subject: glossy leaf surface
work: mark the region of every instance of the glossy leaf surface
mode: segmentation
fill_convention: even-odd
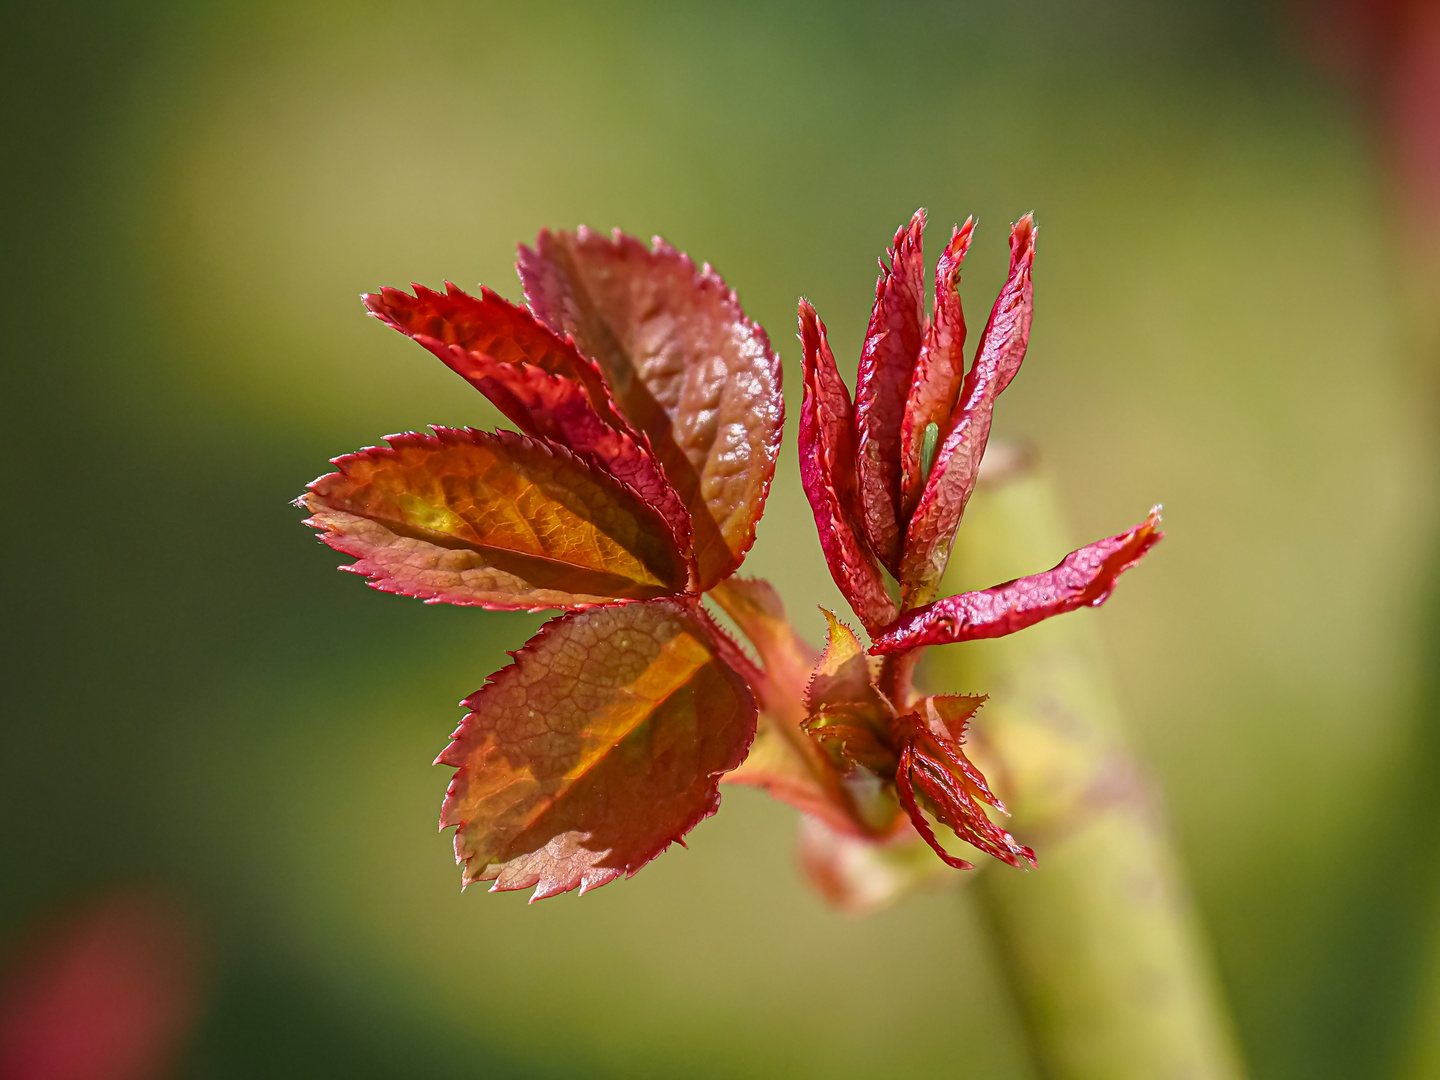
[[[856,422],[861,513],[866,536],[882,563],[895,572],[899,570],[904,533],[900,512],[902,437],[903,416],[924,334],[924,266],[922,240],[926,215],[918,209],[907,227],[898,230],[882,264],[874,304],[857,375]]]
[[[709,267],[697,268],[689,258],[660,240],[651,248],[617,230],[610,238],[583,228],[575,233],[542,231],[534,249],[521,247],[519,268],[528,301],[536,316],[558,334],[570,334],[581,351],[597,361],[626,419],[648,437],[666,473],[690,511],[702,588],[708,588],[734,571],[750,548],[773,474],[783,426],[780,363],[763,330],[746,318],[735,296]]]
[[[504,609],[576,608],[618,599],[639,600],[682,592],[689,583],[688,566],[661,517],[632,491],[562,448],[514,433],[435,428],[433,435],[408,434],[391,437],[389,447],[371,448],[334,460],[339,470],[314,480],[302,500],[311,512],[310,522],[329,546],[357,558],[347,570],[368,575],[374,588],[429,600]]]
[[[371,314],[396,330],[417,341],[468,380],[471,374],[452,363],[457,347],[461,353],[481,353],[502,364],[525,363],[581,383],[600,416],[609,424],[622,428],[626,426],[610,402],[610,395],[595,364],[580,354],[573,344],[536,320],[532,314],[482,285],[480,297],[474,297],[448,282],[444,294],[415,284],[414,295],[388,287],[361,297]]]
[[[868,631],[889,624],[898,613],[861,525],[855,465],[856,443],[853,428],[854,410],[827,340],[825,326],[807,301],[802,300],[799,307],[804,389],[798,440],[802,484],[813,512],[821,545],[833,579]]]
[[[495,891],[535,887],[534,900],[577,888],[583,891],[634,873],[719,807],[718,777],[743,761],[755,731],[756,704],[743,680],[719,658],[705,622],[686,601],[663,600],[598,608],[552,620],[465,704],[471,710],[436,763],[457,766],[442,810],[441,827],[456,826],[455,848],[466,882],[493,881]]]
[[[902,585],[902,602],[907,609],[932,599],[948,561],[955,534],[973,489],[989,435],[995,399],[1016,375],[1025,354],[1033,311],[1033,289],[1031,280],[1036,230],[1030,214],[1014,225],[1011,235],[1011,264],[1007,282],[996,301],[978,347],[976,360],[966,374],[949,428],[907,528],[903,562],[897,575]]]
[[[907,523],[919,499],[925,479],[920,450],[927,425],[936,424],[941,442],[948,432],[965,374],[964,348],[967,331],[959,292],[960,270],[973,235],[974,219],[969,217],[963,225],[956,228],[936,264],[934,313],[925,333],[907,400],[902,426],[901,467],[901,521]]]
[[[1146,520],[1129,531],[1073,551],[1054,569],[987,589],[949,597],[910,612],[875,639],[870,651],[876,655],[900,652],[922,646],[1005,636],[1050,617],[1088,606],[1098,606],[1108,598],[1120,574],[1132,567],[1165,535],[1158,530],[1160,517],[1158,506]]]

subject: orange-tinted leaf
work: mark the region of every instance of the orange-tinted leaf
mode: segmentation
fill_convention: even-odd
[[[798,305],[804,387],[798,442],[802,483],[813,512],[821,544],[832,578],[868,631],[892,622],[897,612],[860,521],[859,498],[855,468],[854,410],[827,341],[825,326],[807,300]]]
[[[933,733],[950,739],[958,744],[964,742],[970,720],[987,699],[987,695],[967,695],[955,694],[924,697],[916,706],[917,713]]]
[[[561,447],[514,433],[435,428],[434,435],[408,434],[390,437],[390,447],[373,448],[335,459],[338,470],[313,481],[302,501],[326,544],[358,559],[346,569],[369,576],[375,588],[435,601],[503,609],[578,608],[617,599],[641,600],[685,591],[689,576],[687,564],[661,517],[631,490]]]
[[[884,565],[898,573],[903,547],[903,523],[900,518],[902,430],[903,418],[925,328],[923,234],[926,213],[920,208],[907,226],[897,231],[877,281],[876,297],[857,375],[856,412],[859,481],[862,519],[869,543]]]
[[[592,462],[631,487],[666,520],[681,552],[690,550],[691,517],[646,444],[619,416],[594,364],[580,355],[569,338],[561,338],[524,309],[511,304],[487,288],[478,299],[448,283],[445,295],[415,285],[416,296],[391,288],[363,297],[372,315],[423,345],[484,394],[524,432],[557,442]]]
[[[974,222],[973,216],[954,231],[936,266],[934,311],[932,319],[926,330],[910,388],[902,426],[901,467],[901,499],[902,521],[908,521],[920,497],[925,477],[922,459],[922,445],[926,426],[935,423],[941,443],[947,433],[965,375],[963,351],[967,332],[959,291],[960,271],[972,237]]]
[[[1012,228],[1010,275],[994,306],[979,345],[975,362],[967,373],[948,429],[907,529],[904,558],[897,575],[901,582],[903,607],[910,608],[932,599],[946,567],[957,529],[973,489],[989,435],[995,399],[1017,373],[1026,350],[1033,308],[1033,289],[1031,279],[1036,230],[1032,216],[1026,215]]]
[[[873,640],[871,652],[878,655],[902,652],[924,646],[1005,636],[1051,617],[1089,606],[1099,606],[1111,595],[1120,574],[1134,566],[1165,535],[1159,531],[1159,507],[1154,508],[1146,520],[1125,533],[1077,549],[1051,570],[983,590],[955,595],[911,611]]]
[[[494,880],[494,891],[535,887],[534,900],[579,887],[583,891],[635,872],[719,807],[718,777],[743,761],[755,731],[756,704],[743,679],[719,658],[705,620],[689,601],[659,600],[646,603],[602,607],[552,620],[465,704],[471,710],[436,762],[457,767],[442,810],[441,827],[456,826],[455,848],[466,882]]]
[[[871,674],[869,659],[863,646],[853,632],[830,611],[822,608],[829,627],[827,646],[816,667],[806,692],[805,703],[811,714],[823,708],[856,710],[880,718],[894,715],[894,709],[886,697],[875,687]]]
[[[582,228],[575,233],[542,231],[534,249],[521,247],[519,269],[529,303],[536,316],[559,334],[571,334],[580,350],[597,361],[626,419],[648,437],[662,466],[690,510],[702,588],[708,588],[736,570],[751,545],[773,474],[783,426],[780,363],[763,330],[746,318],[734,294],[708,266],[698,269],[688,257],[658,239],[651,248],[617,231],[609,238]]]

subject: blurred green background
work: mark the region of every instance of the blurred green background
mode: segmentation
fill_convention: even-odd
[[[658,233],[721,271],[785,356],[792,417],[798,414],[795,299],[812,298],[853,373],[883,245],[918,204],[930,208],[932,259],[952,221],[980,217],[963,291],[977,325],[1004,275],[1007,223],[1033,208],[1041,225],[1032,349],[997,418],[999,435],[1032,443],[1057,476],[1078,541],[1119,532],[1163,499],[1170,539],[1097,620],[1141,751],[1159,775],[1245,1049],[1257,1078],[1386,1076],[1402,1054],[1421,969],[1439,816],[1426,786],[1440,762],[1431,701],[1434,434],[1428,387],[1400,332],[1391,219],[1364,109],[1309,66],[1280,11],[1237,3],[1029,0],[1006,4],[289,3],[10,3],[0,41],[4,412],[7,440],[5,711],[0,735],[0,951],[56,912],[137,882],[181,897],[209,942],[205,1006],[180,1070],[192,1077],[1034,1076],[991,946],[964,890],[920,896],[862,921],[832,914],[802,886],[792,860],[794,813],[747,790],[726,790],[722,812],[632,881],[527,907],[523,895],[465,894],[435,820],[448,772],[429,765],[462,713],[456,707],[542,620],[383,597],[341,573],[287,504],[333,455],[427,423],[493,425],[498,414],[428,354],[364,316],[356,294],[383,284],[484,282],[517,300],[513,247],[548,224]],[[792,427],[749,572],[770,576],[814,640],[820,603],[837,604],[798,484]]]

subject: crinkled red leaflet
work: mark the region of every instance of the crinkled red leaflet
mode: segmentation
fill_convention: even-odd
[[[941,844],[917,803],[911,777],[914,754],[911,746],[907,744],[901,751],[896,778],[897,792],[901,803],[915,828],[943,862],[956,869],[967,870],[975,868],[972,863],[950,854]]]
[[[496,891],[535,887],[534,900],[579,887],[583,891],[633,874],[719,807],[719,776],[743,762],[755,732],[756,704],[743,678],[719,657],[709,623],[693,600],[660,600],[644,603],[602,607],[552,620],[465,704],[471,710],[436,763],[457,766],[442,810],[441,827],[456,826],[455,850],[466,884],[493,879]]]
[[[804,389],[798,439],[802,483],[813,512],[824,555],[835,583],[870,632],[893,621],[897,613],[875,558],[857,520],[857,492],[852,466],[854,459],[853,408],[827,340],[825,327],[808,301],[800,301],[799,312]]]
[[[456,346],[467,352],[483,353],[502,363],[525,363],[581,383],[603,421],[621,430],[630,429],[615,408],[598,368],[575,348],[574,344],[541,323],[527,310],[510,303],[483,285],[480,297],[473,297],[449,282],[443,294],[416,284],[414,296],[390,287],[361,297],[373,316],[420,343],[453,368],[449,346]],[[467,372],[456,372],[469,379]]]
[[[434,428],[434,435],[392,435],[389,447],[371,448],[333,460],[339,470],[315,480],[301,500],[313,514],[309,520],[329,546],[358,558],[348,569],[368,575],[374,588],[433,601],[507,609],[578,608],[619,600],[642,600],[684,592],[689,586],[689,565],[658,513],[627,486],[560,446],[516,433]]]
[[[1036,865],[1033,850],[1018,843],[1009,832],[994,824],[975,801],[974,794],[945,761],[928,754],[925,745],[916,745],[912,751],[910,781],[919,794],[928,800],[938,819],[946,825],[959,837],[978,849],[1019,869],[1024,861]]]
[[[858,442],[858,468],[862,521],[869,543],[883,564],[898,574],[903,548],[903,523],[900,517],[902,430],[903,418],[924,331],[924,266],[922,240],[925,218],[924,209],[917,210],[908,226],[897,231],[888,254],[890,265],[882,260],[873,309],[857,375],[855,419]]]
[[[953,417],[908,527],[903,562],[897,575],[903,588],[902,605],[910,608],[933,597],[947,563],[957,527],[972,493],[989,434],[995,400],[1018,372],[1027,344],[1033,308],[1031,276],[1036,232],[1031,215],[1026,215],[1012,228],[1010,275],[994,306],[979,345],[975,361],[964,381]]]
[[[572,335],[578,348],[598,362],[625,418],[648,437],[654,452],[691,513],[694,545],[703,590],[734,572],[750,548],[773,474],[783,426],[780,362],[763,330],[745,316],[735,295],[708,265],[698,269],[689,257],[657,239],[651,248],[617,230],[609,238],[582,228],[573,233],[542,231],[533,250],[522,246],[518,268],[534,315],[558,333]]]
[[[907,523],[921,494],[925,478],[922,456],[925,429],[934,422],[941,442],[947,435],[965,375],[964,350],[967,330],[958,289],[961,267],[971,241],[974,225],[973,217],[953,230],[951,239],[936,262],[934,312],[926,331],[907,399],[901,433],[901,521]]]
[[[1111,593],[1120,574],[1136,564],[1164,534],[1158,531],[1160,516],[1157,506],[1145,521],[1125,533],[1092,544],[1072,552],[1052,570],[980,591],[951,596],[910,612],[874,640],[870,652],[879,655],[903,652],[923,646],[998,637],[1018,631],[1052,616],[1103,603]]]

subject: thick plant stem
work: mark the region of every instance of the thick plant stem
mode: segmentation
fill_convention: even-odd
[[[928,683],[991,695],[972,730],[976,759],[1012,810],[1011,831],[1038,852],[1039,868],[1028,873],[989,866],[977,883],[1007,962],[1043,1075],[1056,1080],[1237,1080],[1244,1072],[1201,932],[1151,787],[1127,746],[1098,651],[1092,613],[1082,610],[999,640],[936,648],[926,657]],[[941,595],[1011,578],[1036,566],[1049,566],[1071,548],[1050,487],[1033,469],[975,494]],[[1143,568],[1121,583],[1118,595],[1144,587]]]

